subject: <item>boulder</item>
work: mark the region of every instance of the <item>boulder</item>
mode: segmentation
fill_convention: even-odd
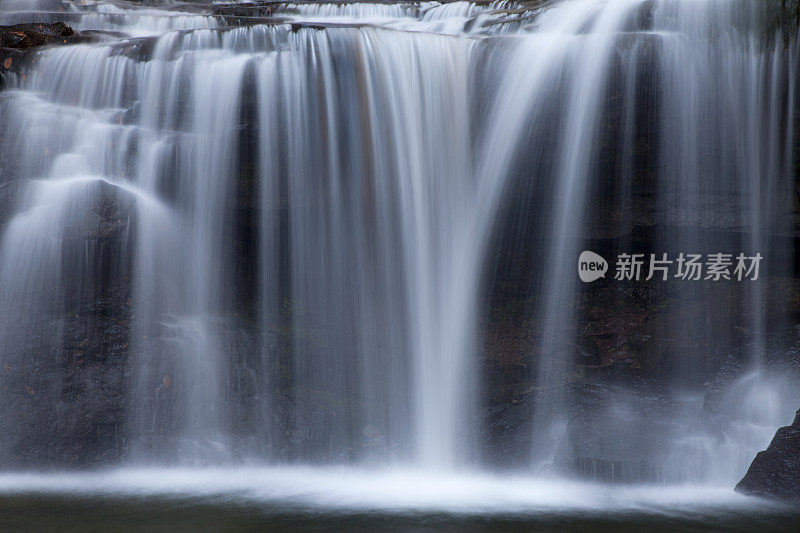
[[[71,44],[96,40],[94,35],[77,33],[64,22],[54,22],[52,23],[26,23],[7,26],[0,25],[0,90],[5,86],[7,77],[12,73],[17,72],[27,51],[33,48],[48,45],[56,45]]]
[[[11,26],[0,26],[0,48],[4,48],[20,50],[26,50],[33,47],[49,44],[63,44],[76,34],[68,25],[62,22],[57,22],[50,24],[19,24]]]
[[[744,494],[774,499],[795,501],[800,503],[800,410],[791,425],[779,429],[767,449],[758,453],[744,477],[736,486],[736,491]]]

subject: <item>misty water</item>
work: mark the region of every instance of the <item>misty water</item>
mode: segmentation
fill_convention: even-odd
[[[0,404],[0,509],[12,526],[56,530],[66,517],[77,527],[130,528],[172,523],[185,528],[313,527],[481,530],[627,527],[791,530],[800,518],[791,508],[733,492],[753,458],[800,409],[800,382],[774,365],[775,353],[791,324],[795,249],[786,216],[796,211],[798,39],[778,0],[573,0],[510,2],[182,4],[0,0],[0,24],[65,21],[88,42],[39,48],[15,59],[0,95],[0,386],[7,400]],[[650,253],[759,253],[765,258],[760,282],[655,282],[661,299],[647,311],[655,316],[674,302],[693,302],[656,326],[667,348],[647,346],[652,329],[636,329],[636,339],[607,348],[630,316],[596,320],[601,357],[586,363],[581,313],[653,286],[613,281],[613,255],[640,249]],[[507,321],[535,336],[535,347],[512,348],[524,386],[509,392],[497,384],[492,338],[505,338]],[[612,263],[605,279],[593,283],[626,295],[590,294],[575,273],[579,253],[593,247]],[[735,315],[737,339],[714,325]],[[625,378],[587,378],[624,365]]]

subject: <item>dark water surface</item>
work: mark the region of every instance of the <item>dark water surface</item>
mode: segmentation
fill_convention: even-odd
[[[787,509],[763,511],[712,510],[707,514],[693,510],[682,516],[667,516],[643,512],[593,513],[548,512],[531,515],[520,514],[479,516],[437,513],[344,512],[286,507],[272,504],[260,505],[190,499],[171,499],[147,497],[109,497],[24,495],[0,498],[0,530],[57,531],[277,531],[345,531],[362,532],[383,531],[412,532],[435,531],[497,532],[516,531],[635,531],[664,532],[677,531],[778,531],[795,532],[800,530],[800,511]]]

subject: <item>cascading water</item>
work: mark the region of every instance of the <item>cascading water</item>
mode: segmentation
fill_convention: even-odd
[[[791,264],[794,260],[793,249],[775,250],[771,236],[781,217],[792,210],[793,182],[793,150],[785,143],[795,135],[794,115],[796,46],[786,47],[781,32],[765,32],[762,25],[772,15],[764,5],[749,3],[739,4],[678,2],[659,6],[655,13],[655,26],[666,34],[660,77],[665,81],[661,97],[663,108],[676,110],[661,120],[659,194],[668,210],[678,208],[675,226],[696,224],[713,231],[695,235],[681,229],[666,229],[657,238],[665,249],[676,249],[760,253],[775,263]],[[684,430],[675,427],[670,461],[681,476],[728,480],[732,483],[746,472],[750,459],[743,449],[771,439],[771,427],[785,423],[794,410],[785,400],[797,396],[786,379],[768,373],[764,362],[767,322],[783,322],[782,316],[767,318],[771,304],[767,303],[768,284],[762,282],[743,287],[742,312],[746,329],[752,332],[745,341],[751,354],[751,369],[735,384],[723,405],[729,426],[719,435],[709,439],[706,428],[688,429],[696,419],[703,400],[687,392],[693,358],[675,371],[673,393],[685,403]],[[715,327],[698,329],[697,319],[686,318],[676,321],[677,332],[690,335],[706,346],[721,342]],[[737,220],[732,225],[712,198],[727,198]],[[712,296],[701,308],[700,313],[712,316],[720,300]],[[734,237],[715,235],[713,230],[733,226],[744,228]],[[678,297],[687,297],[688,286],[679,286],[674,290]],[[690,223],[689,218],[699,216],[705,219]]]
[[[622,386],[594,422],[595,434],[570,430],[575,401],[575,352],[583,337],[575,311],[585,294],[575,274],[576,257],[587,245],[616,239],[607,251],[632,252],[634,227],[651,227],[650,253],[743,251],[792,264],[794,249],[774,249],[775,221],[792,209],[798,41],[777,20],[778,3],[743,0],[568,0],[554,3],[276,4],[247,16],[135,7],[125,4],[65,5],[69,22],[78,30],[102,30],[95,42],[43,49],[27,55],[0,95],[0,205],[8,206],[0,216],[0,391],[14,391],[14,401],[0,405],[0,461],[15,466],[43,463],[59,467],[59,453],[44,458],[24,451],[32,439],[57,441],[80,428],[55,425],[47,435],[29,432],[44,416],[77,417],[69,401],[27,408],[30,398],[98,397],[84,404],[100,412],[110,389],[119,400],[112,414],[86,414],[98,427],[96,439],[112,464],[352,463],[472,472],[489,464],[480,448],[486,427],[482,346],[487,330],[484,295],[499,290],[495,254],[510,247],[528,271],[514,290],[532,295],[521,314],[537,337],[522,418],[532,423],[515,469],[586,475],[594,454],[626,463],[603,447],[648,424],[633,392]],[[733,483],[799,403],[796,387],[767,370],[769,285],[756,283],[738,289],[752,366],[724,388],[719,428],[704,428],[702,388],[692,381],[721,335],[697,316],[716,318],[723,299],[712,286],[708,302],[659,327],[686,356],[665,380],[671,420],[656,423],[662,442],[647,449],[621,448],[653,472],[624,479]],[[636,365],[663,365],[642,325]],[[688,283],[663,284],[664,301],[690,301],[698,289]],[[16,1],[0,23],[29,21],[34,15]],[[110,353],[121,367],[116,380],[98,380],[110,363]],[[607,359],[624,359],[620,342],[608,349]],[[53,15],[40,6],[36,21]]]

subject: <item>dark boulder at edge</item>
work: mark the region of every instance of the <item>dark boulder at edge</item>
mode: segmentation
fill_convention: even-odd
[[[792,501],[800,503],[800,411],[798,411],[792,424],[778,430],[767,449],[758,453],[752,463],[744,477],[737,485],[735,490],[739,493],[773,499]]]

